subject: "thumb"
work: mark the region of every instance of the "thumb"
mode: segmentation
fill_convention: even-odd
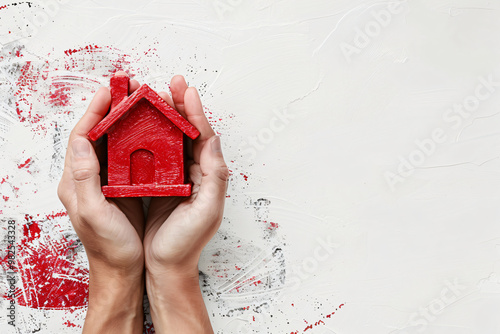
[[[229,173],[222,153],[220,137],[215,135],[208,139],[206,144],[203,146],[200,157],[200,167],[203,175],[198,196],[200,199],[207,200],[212,205],[217,204],[218,201],[223,206],[225,199],[227,184],[227,180]]]
[[[85,212],[90,213],[94,211],[96,206],[104,199],[102,193],[99,173],[100,169],[99,162],[91,144],[86,138],[76,138],[71,142],[72,151],[72,155],[71,159],[73,179],[75,186],[77,201],[77,209],[82,214]]]

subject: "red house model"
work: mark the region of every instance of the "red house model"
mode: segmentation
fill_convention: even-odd
[[[158,94],[145,84],[129,96],[129,77],[125,75],[112,77],[110,83],[112,99],[110,113],[87,134],[94,142],[106,133],[108,137],[108,184],[101,188],[106,197],[178,196],[189,196],[191,192],[191,184],[186,184],[184,169],[184,133],[193,140],[199,135],[199,131],[173,108],[168,105]]]

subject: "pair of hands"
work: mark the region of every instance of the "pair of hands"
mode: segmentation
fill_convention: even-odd
[[[143,296],[145,284],[148,293],[153,321],[157,332],[190,333],[213,333],[198,283],[198,261],[202,250],[218,229],[222,220],[228,173],[221,150],[220,139],[214,132],[205,116],[199,96],[195,88],[187,86],[183,76],[174,76],[170,86],[172,97],[165,92],[159,93],[162,98],[200,131],[200,136],[192,142],[192,149],[189,155],[189,178],[193,185],[190,198],[152,197],[146,218],[143,209],[142,198],[128,198],[106,199],[102,193],[99,161],[96,152],[100,150],[88,138],[87,134],[105,115],[109,109],[111,98],[109,89],[104,87],[99,89],[84,115],[71,132],[63,175],[58,188],[58,196],[67,210],[73,226],[86,250],[90,268],[89,307],[84,327],[84,333],[142,333],[143,323]],[[130,80],[130,94],[140,86],[136,80]],[[114,75],[126,75],[122,71]]]

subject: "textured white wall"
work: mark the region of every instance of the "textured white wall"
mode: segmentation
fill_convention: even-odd
[[[198,88],[214,128],[221,134],[225,155],[232,173],[225,217],[220,232],[206,248],[200,265],[201,281],[215,329],[221,333],[454,333],[500,333],[500,231],[498,206],[500,199],[500,65],[500,2],[483,0],[334,1],[318,0],[87,1],[42,0],[29,3],[2,1],[0,6],[1,48],[0,81],[1,219],[14,218],[18,221],[18,239],[21,243],[23,226],[39,225],[42,237],[29,243],[35,249],[62,237],[77,240],[66,216],[52,217],[63,210],[55,191],[69,131],[84,111],[93,93],[119,67],[158,90],[167,89],[171,75],[184,74],[190,84]],[[17,333],[80,333],[85,309],[36,309],[18,306]],[[7,300],[1,300],[0,333],[15,333],[7,323]],[[74,267],[85,268],[86,259],[80,246],[71,260]],[[49,276],[57,280],[65,268],[54,266]],[[66,277],[85,287],[86,279],[75,275]],[[25,294],[28,287],[19,279],[18,290]],[[53,300],[58,293],[55,289],[43,298]],[[6,244],[6,222],[0,234]],[[0,289],[9,288],[5,275]],[[20,260],[29,260],[29,253],[20,254]],[[26,271],[36,273],[36,263]]]

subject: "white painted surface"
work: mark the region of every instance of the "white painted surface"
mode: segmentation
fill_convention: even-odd
[[[9,6],[0,10],[2,54],[0,128],[2,158],[0,179],[9,174],[9,181],[0,185],[1,194],[10,198],[2,203],[2,217],[16,217],[22,224],[25,214],[44,216],[62,209],[55,192],[61,166],[50,169],[54,152],[54,120],[61,126],[64,149],[68,133],[83,112],[98,83],[106,84],[114,62],[125,54],[123,67],[137,75],[137,79],[161,91],[173,74],[184,74],[191,85],[200,89],[206,109],[212,113],[214,126],[221,134],[228,163],[233,172],[224,223],[218,236],[208,245],[199,268],[208,276],[204,291],[215,329],[221,333],[303,333],[309,324],[308,333],[454,333],[500,333],[500,229],[499,225],[500,177],[500,113],[500,44],[500,2],[481,0],[410,0],[406,2],[261,0],[173,1],[65,1],[51,7],[54,1],[42,0],[31,5]],[[39,81],[25,102],[43,117],[47,132],[28,122],[19,122],[12,99],[20,72],[14,66],[28,61],[45,70],[48,78]],[[80,329],[62,325],[67,320],[82,325],[84,312],[20,309],[18,319],[19,334],[41,327],[40,333],[79,333]],[[70,88],[70,107],[50,105],[47,96],[56,82],[78,82]],[[103,50],[92,54],[81,52],[65,55],[64,50],[79,48],[96,44]],[[61,219],[59,232],[49,229],[50,221],[42,222],[49,234],[72,230],[66,216]],[[0,311],[1,332],[9,333],[5,311]],[[270,204],[256,209],[254,203],[262,197]],[[22,57],[8,56],[8,52],[21,48]],[[29,168],[17,167],[31,157]],[[60,78],[68,74],[74,81]]]

